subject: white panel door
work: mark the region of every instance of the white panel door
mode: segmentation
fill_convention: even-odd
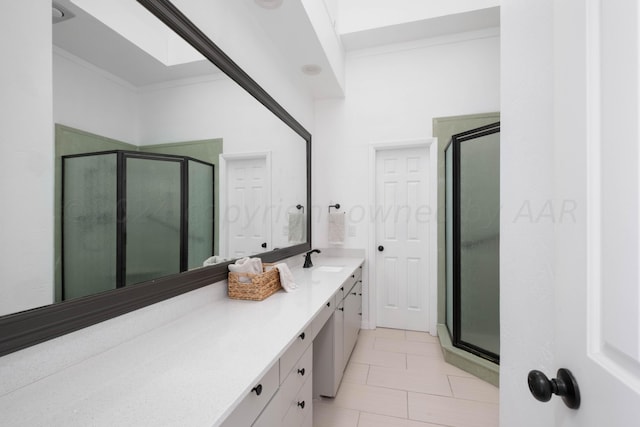
[[[376,264],[377,326],[422,331],[429,330],[429,224],[428,217],[424,215],[430,200],[429,172],[429,152],[427,147],[380,150],[376,151],[376,193],[374,211],[376,226]]]
[[[554,127],[554,151],[547,154],[554,164],[554,247],[543,249],[555,251],[553,285],[555,292],[555,309],[550,313],[536,304],[518,314],[535,324],[541,316],[554,315],[555,348],[548,348],[549,359],[556,361],[553,370],[546,373],[551,379],[559,368],[568,368],[577,380],[581,396],[581,406],[576,410],[568,409],[557,396],[550,403],[540,403],[535,412],[521,411],[521,425],[541,425],[535,421],[545,411],[554,411],[555,426],[569,427],[640,426],[640,92],[640,9],[637,1],[619,0],[563,0],[555,2]],[[501,405],[513,404],[506,395]],[[530,337],[523,335],[517,338],[525,343]]]
[[[226,163],[227,177],[227,197],[225,211],[228,242],[226,255],[235,258],[256,254],[270,249],[270,232],[271,216],[268,186],[269,181],[266,158],[252,158],[248,159],[227,159]]]
[[[568,220],[560,222],[557,229],[557,364],[573,371],[582,391],[582,407],[570,416],[563,410],[557,414],[557,425],[582,427],[638,425],[640,418],[640,234],[640,182],[639,81],[640,77],[639,2],[623,0],[572,1],[558,6],[558,18],[567,22],[581,17],[581,23],[573,23],[568,30],[558,30],[558,48],[565,58],[557,64],[557,79],[562,86],[556,96],[557,119],[556,142],[559,148],[556,156],[557,194],[563,202],[571,201],[577,208],[576,224]]]

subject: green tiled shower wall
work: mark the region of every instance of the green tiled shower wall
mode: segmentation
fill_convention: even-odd
[[[62,288],[61,249],[62,242],[61,233],[61,208],[62,156],[102,151],[122,150],[148,152],[186,156],[209,163],[214,164],[214,205],[215,209],[214,234],[214,253],[218,253],[219,245],[218,239],[219,233],[218,212],[219,176],[218,159],[223,150],[223,142],[222,138],[193,141],[138,146],[80,130],[59,124],[55,124],[55,172],[54,215],[55,225],[54,229],[55,261],[55,302],[61,301]]]

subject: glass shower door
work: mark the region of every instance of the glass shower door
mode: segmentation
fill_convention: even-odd
[[[125,184],[126,216],[124,222],[125,231],[123,235],[125,239],[124,245],[125,257],[124,280],[125,286],[181,272],[182,244],[182,175],[183,161],[161,157],[138,157],[128,154],[125,158]]]
[[[188,255],[188,269],[201,267],[206,259],[213,255],[214,237],[214,166],[191,159],[187,161],[188,167],[188,235],[187,239]]]
[[[454,345],[493,361],[499,362],[499,229],[500,207],[500,127],[497,123],[453,136],[451,143],[445,152],[446,176],[446,198],[447,300],[447,321]]]
[[[62,160],[62,192],[63,196],[62,211],[62,299],[67,300],[114,289],[118,286],[116,282],[117,212],[117,153],[65,156]]]

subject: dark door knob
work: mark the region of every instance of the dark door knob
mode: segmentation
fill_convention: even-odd
[[[267,247],[267,243],[265,242],[261,244],[262,249],[263,248],[266,248]]]
[[[384,246],[380,245],[378,247],[378,251],[382,252],[383,250],[384,252]]]
[[[578,384],[572,374],[568,369],[561,368],[557,372],[557,378],[549,380],[545,374],[537,370],[530,371],[528,375],[528,382],[529,388],[533,396],[539,401],[546,402],[550,400],[553,394],[560,396],[568,408],[574,409],[578,409],[580,405],[580,396]]]

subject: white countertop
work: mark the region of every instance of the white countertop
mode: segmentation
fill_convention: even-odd
[[[0,424],[10,426],[218,426],[309,323],[340,286],[364,260],[360,258],[313,258],[316,268],[292,270],[299,289],[290,293],[281,291],[260,302],[225,299],[214,301],[178,319],[6,395],[0,399]],[[324,265],[345,266],[340,272],[322,272],[315,269]]]

